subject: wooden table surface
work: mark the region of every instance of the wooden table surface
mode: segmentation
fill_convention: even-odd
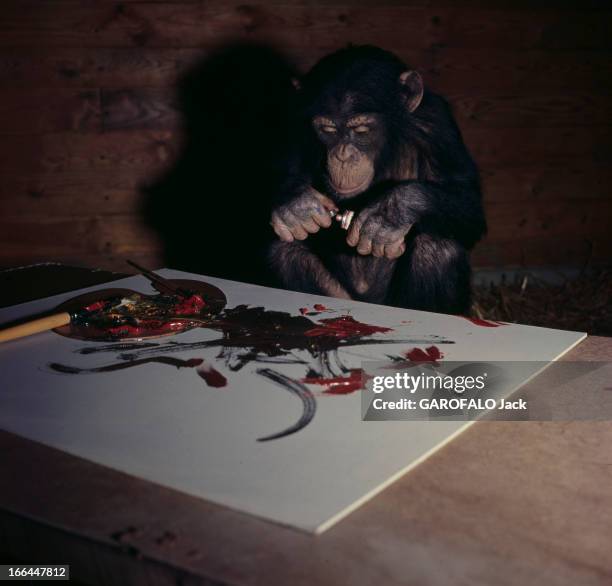
[[[282,527],[167,489],[5,432],[0,432],[0,553],[28,563],[71,563],[72,576],[87,583],[106,585],[153,584],[246,584],[337,585],[341,584],[428,585],[467,584],[524,585],[612,585],[612,422],[488,422],[477,422],[456,439],[323,535],[316,537]],[[564,360],[609,360],[612,355],[612,338],[590,337],[567,355]],[[25,273],[12,275],[11,300],[21,288],[36,285],[35,290],[47,294],[40,272],[24,268]],[[58,283],[67,283],[66,289],[93,284],[91,272],[75,270],[70,278],[52,280],[49,291],[58,293]],[[7,293],[7,281],[0,271],[0,287]]]

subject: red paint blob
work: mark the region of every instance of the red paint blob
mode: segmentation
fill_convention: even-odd
[[[320,377],[311,377],[302,379],[302,382],[306,384],[312,384],[326,387],[323,392],[326,394],[331,394],[340,395],[349,394],[362,389],[362,383],[363,369],[353,369],[347,377],[332,377],[328,378]]]
[[[211,387],[219,388],[227,386],[227,378],[213,367],[206,363],[201,366],[197,370],[198,375]]]
[[[407,359],[413,362],[418,363],[436,363],[436,361],[443,358],[443,355],[439,349],[435,346],[431,346],[423,350],[419,348],[414,348],[408,351],[404,354]]]
[[[356,336],[364,336],[391,331],[393,328],[372,325],[359,322],[350,316],[343,316],[336,318],[321,319],[317,326],[306,331],[305,335],[311,337],[322,336],[322,337],[345,338]]]
[[[174,305],[173,311],[174,315],[199,315],[203,309],[207,304],[201,296],[197,294],[190,295],[192,296],[180,298],[180,301]]]
[[[101,310],[105,307],[106,303],[105,301],[97,301],[84,307],[83,309],[88,312],[93,312]]]
[[[303,307],[299,309],[299,310],[302,315],[306,315],[309,311],[308,308],[304,307]]]
[[[319,304],[314,304],[313,308],[317,311],[325,311],[328,309],[325,305]]]

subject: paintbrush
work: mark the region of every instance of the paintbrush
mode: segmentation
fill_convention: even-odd
[[[73,316],[67,312],[63,312],[28,321],[18,325],[8,327],[0,330],[0,343],[12,340],[64,326],[71,323]]]
[[[183,291],[177,286],[173,284],[163,277],[150,270],[145,268],[130,260],[126,260],[127,263],[137,269],[141,274],[147,278],[153,283],[167,292],[174,295],[185,296],[185,292]]]
[[[16,325],[5,328],[0,330],[0,343],[28,336],[34,334],[58,328],[71,324],[76,320],[83,320],[88,314],[83,309],[71,312],[66,311],[45,316]],[[159,275],[134,263],[133,261],[127,260],[129,264],[137,269],[144,276],[152,282],[161,293],[168,293],[180,297],[184,297],[189,296],[189,292],[185,291],[176,285]],[[192,317],[190,321],[199,321]]]

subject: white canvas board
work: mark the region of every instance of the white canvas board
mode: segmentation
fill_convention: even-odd
[[[192,368],[178,368],[168,364],[148,363],[124,370],[91,374],[62,374],[49,369],[50,362],[90,368],[117,362],[117,353],[79,354],[80,350],[106,344],[71,339],[49,332],[0,345],[0,428],[118,470],[229,507],[305,531],[321,533],[469,425],[462,421],[436,422],[362,422],[359,392],[342,395],[324,395],[315,388],[316,413],[312,421],[298,432],[269,442],[256,440],[286,428],[299,419],[304,407],[295,395],[255,371],[263,366],[296,379],[304,378],[314,358],[305,349],[290,353],[297,364],[247,362],[241,369],[233,372],[215,347],[182,350],[171,355],[184,360],[202,357],[228,379],[224,388],[208,387]],[[339,350],[338,356],[348,368],[359,368],[363,361],[383,360],[413,347],[427,347],[448,340],[455,343],[440,345],[446,360],[512,361],[554,361],[586,336],[582,333],[516,325],[483,328],[463,318],[289,292],[164,269],[159,273],[167,277],[201,279],[224,290],[228,309],[243,304],[300,315],[300,308],[323,304],[330,310],[309,318],[315,321],[349,314],[359,322],[392,328],[391,332],[373,334],[368,340],[417,340],[422,343],[364,344]],[[48,310],[81,292],[106,288],[98,286],[0,310],[0,323]],[[200,328],[154,342],[192,343],[220,338],[218,332]],[[113,282],[110,287],[126,287],[153,294],[146,278],[138,276]]]

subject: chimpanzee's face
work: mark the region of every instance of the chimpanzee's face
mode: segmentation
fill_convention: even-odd
[[[376,113],[359,113],[355,114],[330,114],[314,116],[313,123],[316,134],[327,150],[327,167],[328,181],[336,196],[341,199],[353,197],[367,190],[374,178],[376,162],[384,144],[385,132],[382,116]]]

